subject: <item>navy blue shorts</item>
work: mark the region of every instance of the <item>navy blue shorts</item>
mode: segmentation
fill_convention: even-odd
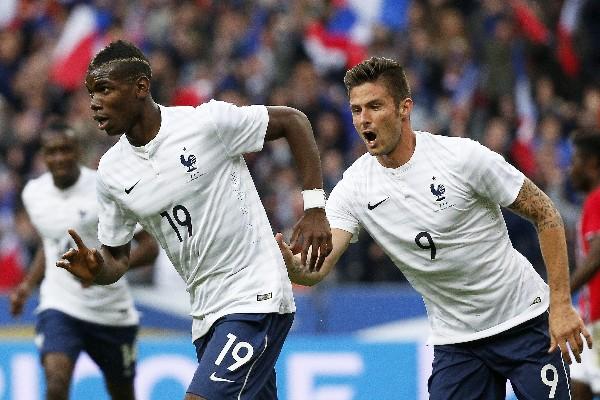
[[[136,357],[135,342],[138,330],[138,326],[110,326],[87,322],[70,316],[57,310],[48,309],[43,311],[38,315],[36,327],[36,343],[39,348],[42,361],[45,354],[54,352],[66,354],[75,363],[81,351],[85,351],[98,366],[103,373],[107,381],[117,383],[132,381],[135,375]]]
[[[545,399],[566,400],[570,399],[569,380],[569,366],[563,361],[560,349],[548,355],[550,344],[548,328],[548,314],[544,313],[540,316],[492,337],[470,342],[448,345],[434,345],[433,371],[428,383],[430,396],[430,400],[480,400],[504,400],[506,396],[506,381],[509,380],[518,399],[523,400],[538,400]]]
[[[275,364],[294,318],[294,314],[269,313],[265,314],[241,314],[225,315],[216,321],[206,335],[194,341],[199,364],[187,392],[211,400],[245,399],[260,400],[277,400]]]

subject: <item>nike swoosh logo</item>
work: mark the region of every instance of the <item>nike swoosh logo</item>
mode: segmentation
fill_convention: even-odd
[[[141,179],[137,181],[134,185],[127,189],[126,187],[125,192],[127,194],[128,194],[132,191],[135,186],[141,181]]]
[[[371,206],[370,201],[367,206],[369,210],[373,210],[374,209],[378,206],[390,198],[388,197],[384,199],[372,205]]]
[[[219,382],[227,382],[234,383],[235,381],[223,378],[218,377],[214,374],[216,373],[214,372],[210,375],[209,379],[212,381]]]

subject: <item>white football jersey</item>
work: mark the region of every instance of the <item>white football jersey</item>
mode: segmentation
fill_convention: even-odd
[[[196,107],[161,107],[161,127],[156,137],[145,146],[133,147],[124,135],[100,160],[98,178],[98,190],[101,206],[99,221],[99,240],[107,246],[120,246],[130,241],[137,221],[158,240],[187,286],[190,296],[193,340],[205,334],[216,319],[230,313],[287,313],[295,311],[291,283],[265,211],[242,154],[262,150],[268,121],[267,109],[263,106],[237,107],[226,102],[211,101]]]
[[[331,228],[338,228],[353,233],[352,241],[356,241],[360,226],[366,230],[404,274],[410,283],[424,298],[432,333],[431,344],[446,344],[470,341],[497,334],[543,313],[549,306],[549,289],[528,260],[512,247],[500,207],[509,205],[515,200],[524,181],[524,176],[499,155],[470,139],[437,136],[424,132],[416,132],[416,149],[410,160],[399,168],[385,168],[372,155],[364,154],[348,169],[329,197],[326,209]]]
[[[63,268],[56,267],[56,262],[70,247],[77,248],[67,231],[70,227],[75,229],[88,247],[99,247],[97,232],[98,222],[98,205],[95,191],[96,179],[96,171],[81,166],[81,174],[74,185],[64,190],[57,188],[54,184],[50,173],[46,173],[26,184],[22,194],[24,205],[32,223],[42,238],[45,255],[45,275],[40,288],[40,301],[37,310],[56,309],[76,318],[95,323],[114,326],[129,326],[138,324],[138,315],[124,277],[112,285],[93,285],[85,289],[73,275]]]

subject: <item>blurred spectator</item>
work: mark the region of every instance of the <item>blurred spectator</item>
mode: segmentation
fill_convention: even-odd
[[[564,175],[572,154],[566,138],[576,129],[600,129],[600,80],[597,75],[600,58],[599,4],[591,0],[582,1],[570,26],[581,68],[575,77],[565,72],[558,58],[555,38],[565,0],[498,1],[409,0],[395,3],[394,13],[384,17],[359,2],[299,0],[228,0],[36,1],[19,0],[0,22],[0,214],[2,222],[0,245],[4,254],[21,254],[12,261],[29,257],[30,247],[25,229],[18,228],[18,197],[24,181],[45,171],[35,154],[39,148],[39,130],[49,118],[60,115],[84,135],[86,165],[95,168],[100,156],[111,143],[91,119],[86,91],[82,84],[76,89],[62,87],[53,76],[63,34],[76,15],[88,15],[89,37],[70,36],[87,66],[85,49],[90,55],[109,40],[119,36],[142,46],[153,66],[153,96],[161,104],[195,105],[215,98],[241,105],[255,103],[295,106],[307,114],[314,128],[323,161],[325,187],[329,190],[340,179],[342,171],[365,150],[357,145],[342,81],[343,72],[358,58],[377,54],[395,58],[404,64],[417,103],[412,115],[414,128],[440,134],[471,137],[500,153],[550,194],[563,214],[568,233],[573,230],[580,204]],[[288,148],[274,141],[264,152],[246,157],[274,228],[288,233],[299,208]],[[374,243],[349,249],[334,280],[351,281],[403,280],[386,268],[388,261]],[[540,257],[527,249],[538,249],[517,219],[506,217],[513,243],[539,268]]]

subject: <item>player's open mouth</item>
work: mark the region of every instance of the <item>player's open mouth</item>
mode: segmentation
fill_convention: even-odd
[[[106,127],[108,123],[108,118],[101,116],[94,116],[94,120],[96,120],[98,124],[99,125],[97,125],[100,130],[104,130]]]
[[[368,145],[373,145],[377,137],[377,134],[371,131],[364,131],[363,134],[363,136]]]

